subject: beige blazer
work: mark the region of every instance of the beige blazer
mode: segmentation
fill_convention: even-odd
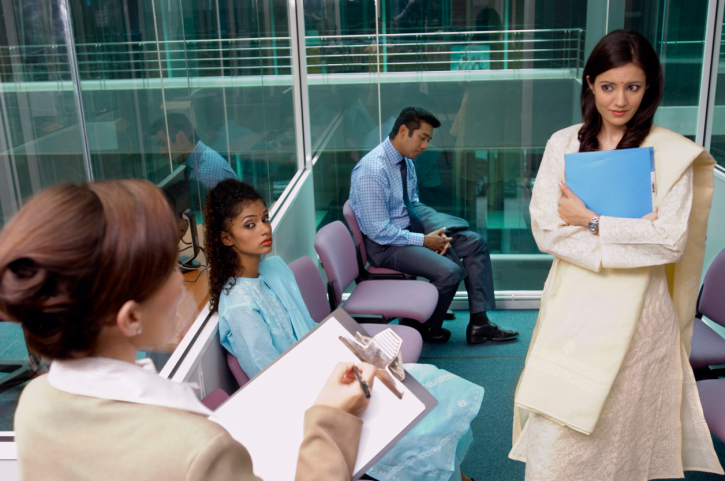
[[[15,417],[15,428],[21,478],[25,481],[147,481],[175,481],[260,480],[253,474],[253,463],[247,450],[237,442],[219,425],[202,416],[175,409],[74,395],[53,388],[43,375],[29,383],[22,393]],[[350,480],[356,458],[362,426],[360,418],[329,407],[315,406],[306,412],[304,428],[305,435],[299,454],[296,480]]]

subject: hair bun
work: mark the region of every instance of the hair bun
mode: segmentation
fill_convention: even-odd
[[[8,313],[15,320],[24,324],[31,319],[35,317],[45,298],[53,294],[54,288],[51,284],[49,272],[32,259],[22,258],[9,263],[0,276],[0,303]]]

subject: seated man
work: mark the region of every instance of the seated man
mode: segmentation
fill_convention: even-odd
[[[412,160],[426,150],[434,129],[440,126],[440,122],[430,113],[422,109],[408,107],[400,113],[388,138],[361,159],[352,171],[350,201],[363,234],[369,261],[373,266],[389,268],[412,275],[428,278],[439,291],[438,303],[430,319],[423,324],[407,323],[419,329],[427,342],[446,342],[450,337],[450,331],[441,327],[445,314],[461,281],[465,279],[471,317],[467,330],[467,341],[471,344],[483,343],[487,340],[504,341],[516,338],[519,332],[504,330],[489,322],[486,312],[495,308],[495,302],[490,258],[487,243],[480,234],[468,230],[465,220],[438,213],[439,218],[454,221],[455,225],[445,226],[435,222],[437,212],[427,207],[425,215],[428,220],[427,230],[412,203],[418,201],[416,172]]]
[[[225,158],[200,141],[194,142],[196,136],[192,124],[185,115],[178,113],[169,113],[166,118],[162,118],[153,123],[150,129],[150,133],[155,136],[159,146],[161,154],[165,156],[170,153],[173,162],[180,164],[185,162],[189,170],[189,180],[200,182],[206,189],[210,189],[223,180],[237,177]],[[168,126],[168,138],[166,134]],[[206,197],[202,195],[202,200]]]

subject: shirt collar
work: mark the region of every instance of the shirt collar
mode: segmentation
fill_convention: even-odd
[[[383,141],[383,148],[387,159],[392,165],[396,165],[400,163],[404,158],[395,148],[391,142],[389,137],[386,137],[385,141]]]
[[[187,157],[187,165],[192,169],[196,167],[197,161],[201,162],[201,155],[206,147],[201,141],[198,141],[193,150]]]
[[[143,366],[109,358],[89,357],[72,360],[56,360],[52,362],[48,376],[48,383],[56,389],[73,394],[90,397],[172,408],[208,416],[213,413],[201,403],[194,392],[191,384],[175,382],[161,377],[156,373],[152,363],[148,362]]]

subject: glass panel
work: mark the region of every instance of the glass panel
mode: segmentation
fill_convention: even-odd
[[[705,45],[706,22],[708,11],[708,2],[689,2],[682,0],[671,1],[651,0],[640,0],[633,3],[632,10],[625,15],[624,28],[636,30],[644,35],[652,44],[660,57],[664,75],[664,92],[662,101],[655,117],[655,123],[695,140],[699,111],[698,106]]]
[[[4,136],[0,144],[2,186],[8,186],[9,177],[14,181],[17,206],[34,193],[48,186],[66,182],[82,183],[86,177],[83,158],[82,138],[68,59],[68,53],[62,21],[56,1],[47,0],[34,2],[3,2],[1,12],[3,25],[0,29],[0,108],[2,115],[0,122]],[[3,208],[10,201],[3,198]]]
[[[81,132],[71,76],[67,45],[60,11],[56,1],[41,0],[33,2],[2,2],[0,8],[0,229],[28,198],[46,187],[62,183],[80,183],[86,180]],[[20,325],[0,321],[0,431],[12,431],[13,415],[19,394],[37,359],[29,357]]]
[[[721,169],[725,169],[725,27],[722,38],[718,40],[720,43],[720,52],[717,76],[717,85],[715,95],[714,109],[712,123],[712,132],[710,152],[716,160]]]
[[[578,81],[583,58],[586,4],[557,2],[557,9],[537,4],[534,15],[525,18],[524,4],[502,1],[488,3],[459,1],[429,2],[386,0],[380,3],[378,36],[374,24],[360,22],[361,12],[337,23],[329,12],[323,35],[311,36],[311,13],[306,10],[307,46],[311,112],[325,112],[313,119],[313,137],[328,136],[318,142],[319,155],[315,170],[315,191],[318,226],[342,218],[341,209],[349,194],[351,171],[357,161],[386,137],[402,107],[419,106],[431,111],[441,122],[427,151],[415,160],[421,201],[438,210],[465,218],[473,229],[487,237],[493,256],[496,290],[541,289],[551,259],[538,251],[529,228],[528,203],[533,180],[548,137],[555,131],[578,121]],[[344,51],[339,64],[316,64],[317,49]],[[554,16],[550,13],[564,7],[568,15]],[[334,13],[335,3],[330,1],[326,10]],[[331,38],[335,31],[342,31],[342,36]],[[362,52],[358,55],[350,46],[354,45]]]

